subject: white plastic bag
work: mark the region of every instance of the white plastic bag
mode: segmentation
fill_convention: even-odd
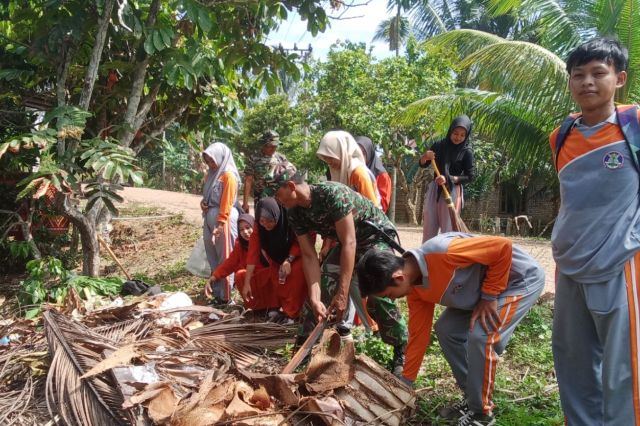
[[[209,264],[207,258],[205,250],[203,238],[201,237],[196,243],[188,260],[186,264],[186,269],[193,274],[200,277],[205,278],[209,278],[211,274],[211,269]]]

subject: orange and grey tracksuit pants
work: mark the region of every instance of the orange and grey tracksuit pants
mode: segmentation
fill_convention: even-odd
[[[434,328],[444,355],[451,368],[457,383],[464,393],[470,410],[476,413],[490,413],[493,408],[493,393],[497,363],[516,327],[535,303],[544,287],[544,274],[540,269],[537,276],[525,287],[506,291],[496,298],[501,322],[499,330],[487,333],[477,320],[471,332],[469,328],[472,311],[448,307],[440,316]]]
[[[553,333],[553,353],[562,406],[568,426],[604,425],[609,426],[640,426],[640,383],[638,377],[638,352],[640,348],[640,337],[638,330],[640,323],[640,251],[625,264],[624,271],[609,281],[598,283],[579,283],[560,273],[556,273],[556,288]]]

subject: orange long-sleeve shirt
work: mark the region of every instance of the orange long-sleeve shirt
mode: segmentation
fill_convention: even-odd
[[[367,166],[358,166],[352,173],[350,177],[350,183],[354,190],[373,202],[376,207],[380,207],[380,201],[375,183],[371,179],[366,167]]]
[[[219,179],[222,183],[223,187],[217,221],[221,223],[227,223],[232,209],[236,201],[238,184],[235,176],[232,172],[228,171],[221,175]]]
[[[392,183],[391,178],[388,173],[380,173],[376,178],[376,183],[378,191],[380,195],[381,201],[380,199],[382,210],[386,213],[390,205],[392,189]]]
[[[407,251],[415,257],[423,276],[423,284],[414,286],[407,297],[409,312],[409,339],[406,351],[406,358],[403,375],[410,380],[415,380],[430,340],[435,304],[439,304],[461,309],[472,310],[479,298],[493,299],[506,290],[509,284],[509,276],[512,264],[512,244],[510,240],[502,237],[487,236],[464,238],[447,234],[442,234],[430,240],[418,249]]]
[[[235,243],[232,251],[228,257],[212,272],[212,276],[218,281],[239,270],[246,269],[248,254],[248,249],[245,249],[240,243],[239,239],[243,237],[238,237]]]

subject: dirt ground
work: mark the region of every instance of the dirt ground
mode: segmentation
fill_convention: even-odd
[[[200,234],[202,219],[199,204],[201,197],[196,195],[143,188],[126,187],[121,193],[125,200],[119,207],[144,206],[156,208],[170,214],[179,214],[184,219],[162,220],[164,221],[139,219],[129,221],[125,220],[116,222],[112,236],[115,245],[120,250],[119,254],[126,258],[126,264],[131,266],[133,272],[148,274],[171,265],[179,265],[187,259],[194,242]],[[551,252],[551,243],[547,240],[512,238],[514,242],[530,253],[541,265],[545,269],[546,283],[544,293],[554,293],[554,284],[553,280],[555,267]],[[404,247],[418,247],[421,243],[422,229],[418,227],[398,225],[399,234]],[[126,231],[127,227],[137,229],[144,237],[134,242],[131,238],[132,230]]]

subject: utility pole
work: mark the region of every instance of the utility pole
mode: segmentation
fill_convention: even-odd
[[[298,48],[297,43],[294,43],[293,48],[284,48],[281,43],[276,47],[280,52],[288,54],[293,53],[300,53],[301,58],[303,62],[308,59],[312,52],[312,46],[310,43],[307,48]]]
[[[281,53],[286,54],[294,53],[299,54],[300,58],[300,62],[306,62],[309,58],[313,50],[312,46],[309,42],[308,48],[299,48],[295,42],[292,48],[286,48],[280,43],[277,47],[273,47],[281,52]],[[303,129],[304,133],[303,149],[306,155],[309,149],[309,128],[308,124],[305,124]],[[308,170],[305,169],[304,174],[305,181],[308,177]]]

